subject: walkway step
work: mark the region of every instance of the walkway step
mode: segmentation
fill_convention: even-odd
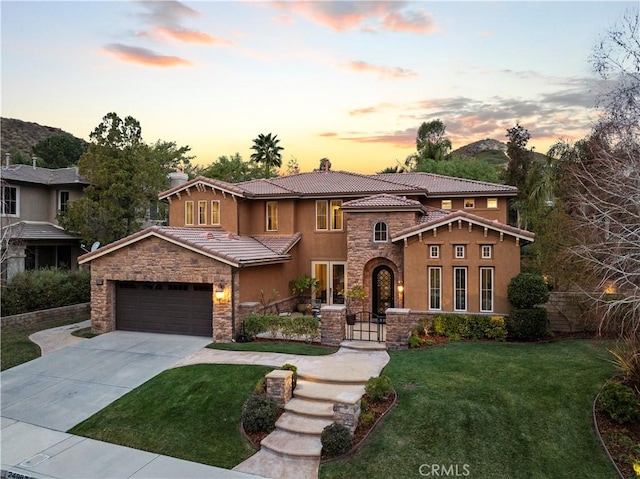
[[[365,393],[364,385],[336,384],[321,383],[298,379],[296,387],[293,392],[294,398],[299,398],[320,401],[354,403]]]
[[[298,398],[293,398],[286,403],[284,409],[287,411],[300,415],[314,418],[333,419],[333,404],[329,402],[310,400]]]
[[[385,342],[368,341],[350,340],[346,340],[341,342],[340,346],[347,349],[362,351],[386,351],[387,347]]]
[[[261,447],[270,451],[283,456],[303,458],[318,458],[321,454],[322,446],[320,436],[312,435],[299,434],[277,429],[261,441]]]
[[[284,412],[276,422],[276,428],[294,433],[320,436],[322,433],[325,427],[330,425],[334,422],[333,419],[313,418],[302,416],[289,412]]]

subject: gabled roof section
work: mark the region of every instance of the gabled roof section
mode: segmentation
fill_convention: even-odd
[[[203,191],[207,189],[217,190],[225,194],[242,197],[246,196],[246,191],[234,184],[201,176],[200,176],[163,192],[159,193],[158,198],[160,200],[165,199],[173,195],[189,194],[191,190]]]
[[[417,173],[391,173],[374,175],[377,178],[414,187],[421,190],[426,190],[429,194],[434,195],[479,194],[517,195],[517,188],[509,185],[497,184],[468,179],[451,177],[429,173]]]
[[[424,217],[415,225],[404,229],[392,235],[391,240],[393,242],[400,241],[419,234],[424,233],[457,221],[462,221],[485,228],[500,232],[527,241],[533,242],[535,237],[534,233],[504,224],[496,220],[492,220],[472,214],[462,210],[453,211],[439,210],[436,208],[429,208],[429,213]]]
[[[129,245],[150,237],[156,237],[203,255],[235,267],[249,266],[284,262],[292,258],[286,253],[301,238],[299,236],[279,237],[281,250],[287,251],[276,251],[257,239],[249,236],[240,236],[218,229],[188,228],[153,226],[100,248],[93,252],[85,254],[78,258],[78,263],[83,264],[116,251]],[[276,245],[275,238],[272,244]]]
[[[409,199],[395,195],[385,193],[349,201],[342,204],[341,209],[349,211],[357,210],[374,211],[424,211],[423,205],[418,201]]]
[[[302,236],[299,232],[291,236],[253,236],[253,238],[261,243],[275,253],[282,255],[287,254],[300,240]]]
[[[48,222],[28,221],[20,221],[6,226],[2,228],[4,237],[5,232],[8,232],[8,238],[11,240],[55,240],[59,241],[66,240],[78,240],[81,238],[67,232],[61,227]]]
[[[44,185],[48,186],[61,185],[70,185],[74,184],[81,185],[88,185],[88,183],[79,173],[76,167],[69,168],[51,169],[48,168],[34,167],[30,165],[18,164],[0,168],[0,176],[3,180]]]

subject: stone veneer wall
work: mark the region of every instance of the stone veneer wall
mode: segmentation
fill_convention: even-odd
[[[232,267],[164,240],[154,237],[149,237],[91,261],[91,287],[92,309],[91,313],[92,329],[95,333],[103,333],[115,330],[115,287],[117,281],[180,282],[209,284],[216,285],[221,282],[226,285],[227,290],[238,289],[238,285],[234,283],[238,275],[232,275]],[[236,299],[228,292],[224,302],[220,303],[214,300],[212,321],[213,325],[213,340],[217,342],[230,342],[233,338],[233,305]]]
[[[548,302],[543,305],[547,310],[550,329],[554,332],[593,332],[598,331],[600,318],[604,312],[597,309],[594,302],[586,293],[578,292],[551,292]],[[615,322],[607,323],[605,330],[615,330]],[[599,293],[593,293],[593,297],[597,297]]]
[[[386,311],[386,344],[388,349],[402,349],[408,347],[408,339],[414,326],[418,323],[418,318],[409,314],[412,312],[408,309],[400,308],[391,308]]]
[[[341,342],[345,339],[346,317],[346,307],[343,305],[330,305],[321,307],[321,344],[332,346],[339,346]]]
[[[91,303],[81,303],[78,304],[43,310],[36,311],[9,316],[5,316],[0,319],[0,327],[2,331],[10,331],[22,327],[43,322],[56,320],[73,318],[74,316],[88,314],[91,310]]]

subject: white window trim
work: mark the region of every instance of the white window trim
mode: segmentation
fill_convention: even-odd
[[[453,208],[453,204],[452,200],[448,199],[449,200],[442,200],[441,203],[441,209],[447,210],[451,210]],[[449,204],[448,205],[448,207],[445,206],[445,203]]]
[[[487,202],[486,207],[490,209],[497,209],[498,207],[498,199],[496,198],[487,198]],[[490,206],[489,202],[495,202],[495,206]]]
[[[67,199],[66,203],[67,209],[70,199],[70,191],[68,190],[59,190],[58,193],[58,205],[57,209],[58,211],[62,211],[62,195],[63,193],[67,193]]]
[[[1,216],[6,217],[20,217],[20,187],[15,185],[6,185],[2,187],[2,197],[0,197],[0,201],[4,201],[4,192],[5,188],[11,188],[16,190],[16,214],[4,213],[0,210]]]
[[[453,282],[453,303],[454,311],[468,311],[468,273],[466,267],[454,267]],[[456,287],[457,271],[462,270],[464,271],[464,304],[465,308],[461,309],[457,308],[457,294]]]
[[[428,309],[432,311],[442,311],[442,267],[428,267]],[[433,307],[431,303],[432,296],[431,273],[433,269],[439,271],[439,282],[440,286],[439,289],[438,300],[440,307],[438,308]]]
[[[212,225],[219,225],[221,224],[220,220],[221,216],[220,204],[220,200],[211,200],[211,219]],[[214,212],[216,211],[214,207],[215,204],[217,204],[217,209],[218,217],[217,221],[215,221],[214,216]]]
[[[376,243],[388,243],[389,241],[389,229],[387,223],[383,221],[378,221],[374,224],[373,235],[373,242]],[[378,225],[384,225],[384,239],[381,239],[377,240],[376,237],[377,229]]]
[[[194,201],[187,201],[185,202],[185,206],[184,219],[185,225],[194,225],[194,217],[195,213],[194,208]],[[188,220],[189,216],[188,212],[190,208],[191,212],[191,219],[190,223]]]
[[[494,268],[490,267],[481,267],[480,270],[480,282],[479,280],[480,286],[480,312],[494,312],[494,289],[495,291],[494,282]],[[483,270],[490,272],[491,280],[491,309],[483,309],[483,282],[482,280]]]
[[[474,209],[475,207],[475,199],[473,198],[465,198],[464,201],[463,205],[464,209]],[[470,206],[467,206],[467,202],[470,202]]]
[[[329,228],[333,231],[342,231],[344,227],[344,218],[340,209],[342,205],[342,200],[330,200],[329,203],[328,215],[329,219]],[[334,212],[335,214],[335,218],[340,217],[340,227],[334,227]],[[333,208],[337,205],[337,208]]]
[[[440,256],[440,249],[439,245],[430,245],[429,248],[429,257],[435,259],[439,258]],[[433,254],[434,250],[435,247],[435,254]]]
[[[326,200],[316,200],[315,221],[315,231],[325,231],[329,230],[330,217],[329,208],[329,202]],[[324,205],[324,213],[325,211],[324,220],[324,227],[318,228],[319,208],[320,204]]]
[[[466,256],[466,250],[465,245],[454,245],[454,255],[455,259],[464,259]],[[459,251],[463,252],[461,253],[463,254],[459,255]]]
[[[493,249],[492,245],[481,245],[481,258],[484,259],[491,259],[493,256]],[[485,255],[485,251],[488,251],[488,255]]]
[[[207,201],[205,200],[199,200],[198,203],[198,225],[206,225],[207,223]],[[201,215],[201,206],[204,205],[204,213],[205,214]],[[204,219],[204,221],[200,220]]]
[[[266,204],[266,222],[265,227],[266,231],[273,232],[278,231],[278,205],[277,201],[268,201]],[[270,210],[269,206],[271,205],[275,205],[274,212],[275,213],[274,218],[275,228],[271,227],[270,229],[269,224],[269,216]]]

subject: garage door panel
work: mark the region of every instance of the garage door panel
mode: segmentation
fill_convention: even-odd
[[[117,284],[116,297],[116,328],[126,330],[212,336],[212,317],[213,313],[212,290],[212,285],[177,283],[145,283],[121,282]]]

